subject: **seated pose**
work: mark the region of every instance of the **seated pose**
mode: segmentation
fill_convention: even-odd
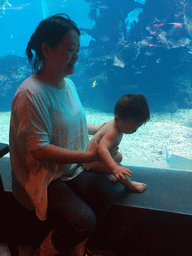
[[[64,256],[80,256],[84,254],[85,243],[95,229],[105,217],[111,205],[115,193],[112,184],[104,175],[84,170],[81,165],[98,159],[98,143],[92,149],[85,151],[88,141],[88,133],[93,135],[101,128],[87,123],[84,111],[77,93],[74,83],[66,77],[74,73],[75,64],[78,59],[80,44],[79,38],[80,33],[75,23],[66,16],[60,15],[53,15],[40,22],[30,39],[26,51],[29,61],[33,67],[33,74],[23,82],[17,91],[12,102],[10,129],[10,155],[12,170],[12,183],[13,193],[20,210],[21,227],[24,220],[27,228],[25,236],[31,236],[31,240],[36,239],[40,232],[47,230],[43,243],[39,237],[40,247],[33,254],[42,256],[55,255],[59,252]],[[128,170],[123,173],[128,175]]]
[[[111,181],[119,181],[127,187],[130,191],[137,192],[141,192],[145,190],[146,184],[138,182],[131,181],[129,177],[131,176],[132,172],[128,169],[120,165],[120,163],[122,160],[122,155],[118,151],[118,146],[122,140],[123,134],[131,134],[137,131],[137,129],[145,123],[150,119],[149,107],[146,98],[141,94],[127,94],[118,99],[115,105],[114,113],[115,117],[104,125],[102,127],[90,141],[87,146],[86,150],[89,151],[95,147],[95,143],[99,144],[98,152],[101,159],[102,160],[91,163],[84,164],[84,168],[87,170],[92,170],[111,174],[113,175],[108,175]],[[123,170],[127,170],[129,174],[125,175],[123,172]]]

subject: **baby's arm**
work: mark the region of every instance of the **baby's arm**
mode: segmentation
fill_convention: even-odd
[[[105,166],[105,172],[110,173],[112,173],[119,181],[120,177],[121,179],[125,179],[125,175],[131,176],[132,172],[129,169],[119,165],[113,159],[109,150],[111,147],[111,145],[113,145],[116,143],[118,135],[119,135],[117,131],[112,127],[110,127],[106,132],[102,138],[99,143],[98,152],[99,155],[101,159]]]

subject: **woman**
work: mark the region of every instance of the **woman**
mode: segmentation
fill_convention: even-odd
[[[59,252],[63,255],[83,255],[85,242],[91,234],[106,215],[112,202],[113,190],[111,183],[103,175],[83,170],[80,163],[88,163],[97,159],[97,145],[90,151],[84,151],[88,141],[88,134],[95,134],[100,127],[87,124],[83,109],[72,81],[66,78],[69,75],[73,74],[75,64],[78,58],[78,53],[80,45],[79,40],[80,33],[75,23],[68,18],[61,15],[54,15],[40,22],[29,42],[26,51],[29,61],[33,66],[33,75],[24,81],[17,91],[12,103],[10,130],[10,153],[13,181],[13,192],[23,215],[33,227],[37,224],[45,223],[43,227],[48,227],[52,230],[41,245],[39,251],[33,255],[54,255]],[[34,59],[32,49],[35,53]]]

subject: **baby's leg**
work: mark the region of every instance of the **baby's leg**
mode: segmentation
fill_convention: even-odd
[[[146,184],[138,182],[131,181],[129,177],[126,174],[125,179],[120,178],[119,180],[129,191],[136,192],[143,192],[145,189],[146,188]]]
[[[112,155],[113,159],[116,163],[120,163],[122,160],[122,154],[119,152],[116,153]]]
[[[108,174],[107,176],[109,180],[113,183],[114,183],[118,182],[117,178],[112,174]]]
[[[111,155],[113,159],[116,163],[116,164],[120,165],[120,163],[122,160],[122,154],[118,152],[116,152],[116,153]],[[119,181],[117,179],[113,174],[108,174],[108,177],[110,181],[114,183]]]

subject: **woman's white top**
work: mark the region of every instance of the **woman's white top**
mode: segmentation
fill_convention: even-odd
[[[65,78],[65,85],[62,89],[58,89],[50,85],[40,81],[31,76],[23,82],[17,91],[13,100],[12,104],[10,128],[10,155],[13,179],[13,192],[16,199],[25,207],[30,210],[35,210],[37,215],[40,220],[46,220],[47,216],[47,188],[51,181],[60,178],[65,181],[72,179],[78,175],[83,169],[75,164],[57,164],[46,161],[41,161],[35,160],[31,153],[32,150],[38,149],[51,144],[71,150],[84,151],[88,142],[88,130],[85,115],[75,87],[71,80]]]

